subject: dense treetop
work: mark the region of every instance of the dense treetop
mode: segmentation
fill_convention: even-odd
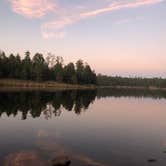
[[[45,59],[42,53],[37,53],[31,58],[30,52],[29,51],[25,52],[25,56],[22,60],[19,54],[15,55],[11,54],[7,57],[5,53],[6,52],[0,51],[0,78],[11,78],[27,80],[40,81],[45,81],[50,80],[54,81],[67,83],[72,84],[96,84],[97,79],[95,73],[88,64],[83,62],[82,60],[77,60],[76,65],[71,62],[69,64],[65,65],[64,66],[63,58],[58,56],[57,57],[51,54],[49,54]]]

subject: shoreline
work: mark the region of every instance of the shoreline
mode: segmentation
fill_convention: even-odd
[[[118,89],[141,90],[147,90],[154,91],[158,90],[162,91],[166,91],[166,88],[162,88],[151,86],[146,87],[142,86],[104,86],[90,85],[86,85],[72,84],[58,83],[53,81],[37,82],[33,81],[10,79],[0,79],[0,91],[37,91],[37,90],[42,91],[49,91],[66,90],[87,90],[104,89],[115,89],[120,90]]]
[[[162,88],[151,86],[146,87],[142,86],[99,86],[100,89],[106,89],[106,88],[110,89],[108,88],[113,89],[124,89],[128,90],[126,89],[133,90],[149,90],[153,91],[157,90],[166,91],[166,88]]]
[[[87,85],[71,84],[59,83],[51,81],[40,82],[30,81],[21,80],[9,79],[0,79],[0,91],[21,90],[31,90],[29,91],[38,90],[52,91],[63,90],[89,90],[98,88],[96,87],[98,86],[92,85]]]

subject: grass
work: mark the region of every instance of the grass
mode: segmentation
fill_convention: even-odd
[[[49,91],[64,90],[69,90],[80,89],[84,90],[88,89],[105,88],[125,89],[137,89],[143,90],[141,89],[158,90],[162,90],[166,91],[166,88],[160,88],[151,86],[147,87],[139,87],[121,86],[102,86],[88,85],[70,84],[60,83],[52,81],[39,82],[33,81],[22,80],[14,79],[0,79],[0,90],[6,91],[15,90],[45,90]]]
[[[94,89],[97,87],[94,85],[85,85],[71,84],[59,83],[52,81],[39,82],[23,80],[11,79],[0,79],[0,88],[1,90],[14,89],[27,90],[25,89],[29,90],[27,89],[34,90],[32,89],[37,90],[47,89],[50,90],[61,90],[72,89],[70,90],[75,89]]]

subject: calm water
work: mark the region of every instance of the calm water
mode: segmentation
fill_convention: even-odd
[[[23,166],[29,166],[33,165],[38,166],[51,166],[51,161],[59,156],[68,156],[71,161],[71,166],[147,166],[151,165],[162,166],[166,166],[166,93],[158,91],[141,91],[125,90],[101,89],[97,91],[80,91],[44,92],[0,92],[0,165],[9,166]]]

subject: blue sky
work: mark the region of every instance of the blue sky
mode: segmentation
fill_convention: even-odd
[[[27,50],[29,50],[33,53],[38,52],[46,53],[51,52],[59,56],[63,56],[66,62],[75,61],[81,58],[90,64],[95,69],[97,73],[102,73],[110,75],[135,76],[161,76],[166,77],[166,14],[166,0],[83,0],[14,0],[0,0],[0,19],[1,23],[0,30],[0,34],[1,38],[0,43],[0,48],[8,53],[12,52],[16,53],[18,52],[22,54]]]

